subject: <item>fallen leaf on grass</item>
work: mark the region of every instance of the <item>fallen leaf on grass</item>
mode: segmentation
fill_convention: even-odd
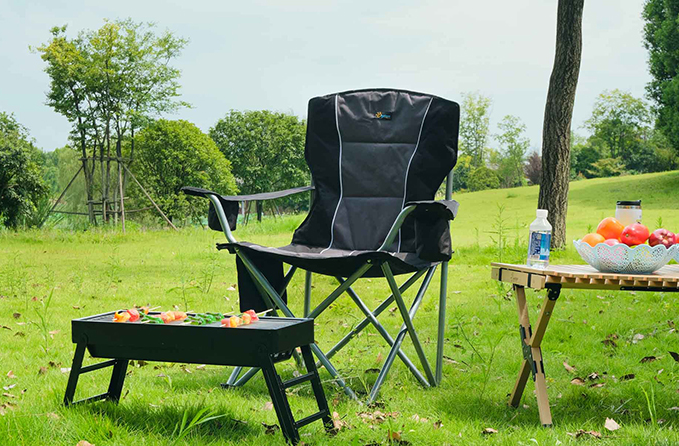
[[[629,373],[631,374],[626,374],[620,377],[620,379],[621,381],[630,380],[635,378],[635,374]]]
[[[430,421],[426,418],[422,418],[417,414],[415,414],[410,418],[417,422],[426,423],[427,423]]]
[[[81,440],[75,445],[78,446],[94,446],[96,445],[92,444],[85,440]]]
[[[77,310],[80,309],[80,306],[75,305],[73,306],[72,307],[72,308]]]
[[[679,411],[679,407],[675,406],[670,408],[669,408],[666,410],[673,411]]]
[[[573,433],[567,432],[567,434],[576,438],[579,438],[583,436],[588,435],[598,439],[602,439],[602,434],[596,431],[585,431],[581,429]]]
[[[621,427],[616,421],[610,418],[606,418],[604,426],[607,430],[612,431],[614,431],[620,429]]]
[[[639,342],[639,341],[644,339],[646,337],[642,334],[638,333],[639,334],[635,334],[633,337],[632,343],[635,344]]]
[[[390,412],[384,413],[378,410],[372,412],[358,412],[357,415],[361,418],[363,422],[368,423],[379,424],[384,422],[388,418],[397,418],[400,414],[397,412]]]
[[[1,326],[0,327],[0,328],[8,330],[12,331],[11,330],[11,328],[7,326],[3,325]]]
[[[201,364],[201,365],[196,366],[196,370],[204,370],[206,366],[205,364]]]
[[[269,425],[263,422],[262,423],[262,424],[265,428],[265,434],[270,435],[274,435],[280,428],[279,426],[275,424],[273,425]]]
[[[652,362],[658,359],[654,356],[646,356],[640,360],[640,363],[645,363]]]
[[[571,366],[566,362],[564,360],[563,365],[564,367],[568,372],[573,373],[577,370],[575,367]]]
[[[16,332],[14,336],[25,337],[25,333],[20,331]]]
[[[15,379],[16,377],[12,370],[10,370],[7,374],[6,376],[11,379]]]
[[[9,390],[10,390],[15,387],[16,387],[17,384],[10,384],[12,385],[4,386],[3,385],[3,389],[8,391]]]
[[[432,424],[435,429],[438,429],[442,427],[443,425],[442,420],[438,420]]]
[[[16,396],[12,394],[5,392],[3,392],[2,396],[9,398],[16,398]]]
[[[487,435],[495,434],[499,432],[498,431],[492,428],[485,428],[482,432],[482,434]]]
[[[57,414],[53,412],[49,412],[51,413],[44,414],[49,418],[53,418],[51,419],[59,420],[61,417]]]
[[[669,351],[669,353],[671,356],[675,361],[675,362],[679,362],[679,354],[675,352]]]
[[[459,364],[459,362],[445,355],[443,356],[444,362],[452,364]]]
[[[21,313],[16,312],[14,313],[13,314],[13,318],[16,319],[20,318],[21,317]]]
[[[578,377],[576,377],[570,381],[571,384],[576,385],[584,385],[585,383],[583,379]]]
[[[333,412],[332,414],[333,432],[335,434],[341,430],[341,429],[346,428],[348,429],[352,427],[346,422],[347,421],[342,420],[337,412]]]
[[[590,374],[587,377],[588,380],[596,380],[600,377],[598,373],[594,372]]]
[[[231,285],[231,286],[227,288],[227,291],[234,291],[236,290],[235,285]]]
[[[588,387],[593,388],[599,388],[604,387],[605,383],[594,383],[596,384],[592,384]]]
[[[272,402],[271,401],[267,401],[269,402],[266,402],[262,409],[263,410],[272,410],[273,408],[274,407]]]
[[[407,441],[402,438],[402,432],[400,431],[394,431],[390,430],[388,431],[387,440],[388,440],[390,444],[407,445],[412,444],[408,441]]]
[[[378,368],[371,368],[364,370],[364,373],[368,374],[371,373],[379,373],[381,370]]]
[[[61,373],[65,374],[70,372],[71,370],[70,366],[69,368],[60,368]]]
[[[39,372],[38,370],[38,375],[42,375],[46,374],[48,370],[47,367],[40,367]]]

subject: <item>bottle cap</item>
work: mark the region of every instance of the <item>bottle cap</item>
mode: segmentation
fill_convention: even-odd
[[[537,209],[536,214],[537,217],[540,218],[547,218],[548,216],[548,210],[541,209]]]

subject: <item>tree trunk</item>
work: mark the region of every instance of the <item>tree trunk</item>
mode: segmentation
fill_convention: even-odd
[[[257,218],[258,222],[261,222],[262,220],[263,209],[263,205],[262,201],[257,200],[256,203]]]
[[[572,115],[580,67],[582,47],[582,17],[584,0],[559,0],[557,18],[556,48],[554,64],[550,80],[545,110],[543,129],[542,162],[542,171],[538,207],[549,211],[549,220],[553,227],[552,248],[560,249],[565,247],[567,206],[570,170],[570,140]]]

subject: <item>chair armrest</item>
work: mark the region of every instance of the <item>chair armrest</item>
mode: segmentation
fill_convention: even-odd
[[[428,201],[422,201],[408,202],[402,211],[398,215],[393,224],[383,243],[377,251],[386,251],[389,246],[393,243],[406,218],[413,212],[416,217],[435,218],[444,218],[447,220],[452,220],[456,217],[459,206],[458,202],[454,200],[432,200]]]
[[[233,202],[250,201],[269,200],[279,198],[315,189],[314,186],[305,186],[278,191],[247,195],[225,196],[202,188],[190,187],[182,187],[181,191],[188,195],[207,198],[210,194],[216,196],[223,202]]]
[[[238,203],[242,201],[248,201],[267,200],[279,198],[315,189],[314,186],[304,186],[280,191],[248,195],[230,196],[225,196],[209,190],[201,188],[188,187],[182,187],[181,191],[188,195],[206,198],[210,199],[210,206],[208,214],[208,225],[211,229],[224,232],[229,242],[234,243],[235,239],[230,232],[236,229],[238,212],[239,208]]]

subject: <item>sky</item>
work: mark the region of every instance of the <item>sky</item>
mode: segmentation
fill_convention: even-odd
[[[406,89],[428,93],[460,102],[463,92],[478,92],[492,99],[491,132],[497,133],[497,124],[507,114],[518,116],[526,125],[532,148],[540,150],[545,101],[554,57],[557,0],[492,0],[471,2],[467,0],[369,1],[277,0],[179,0],[157,1],[0,0],[0,111],[11,113],[28,129],[39,147],[47,151],[66,145],[70,126],[67,120],[44,104],[49,82],[39,55],[28,50],[50,40],[50,27],[67,24],[70,37],[83,29],[99,29],[104,19],[131,18],[138,22],[154,22],[159,30],[168,29],[190,42],[173,64],[181,70],[182,99],[193,105],[166,118],[191,120],[205,132],[230,110],[268,109],[306,116],[307,101],[313,97],[345,90],[374,87]],[[573,130],[584,135],[583,122],[589,117],[597,96],[605,90],[620,89],[643,98],[649,77],[646,51],[642,43],[643,21],[640,16],[644,0],[587,0],[583,17],[583,53],[573,119]]]

